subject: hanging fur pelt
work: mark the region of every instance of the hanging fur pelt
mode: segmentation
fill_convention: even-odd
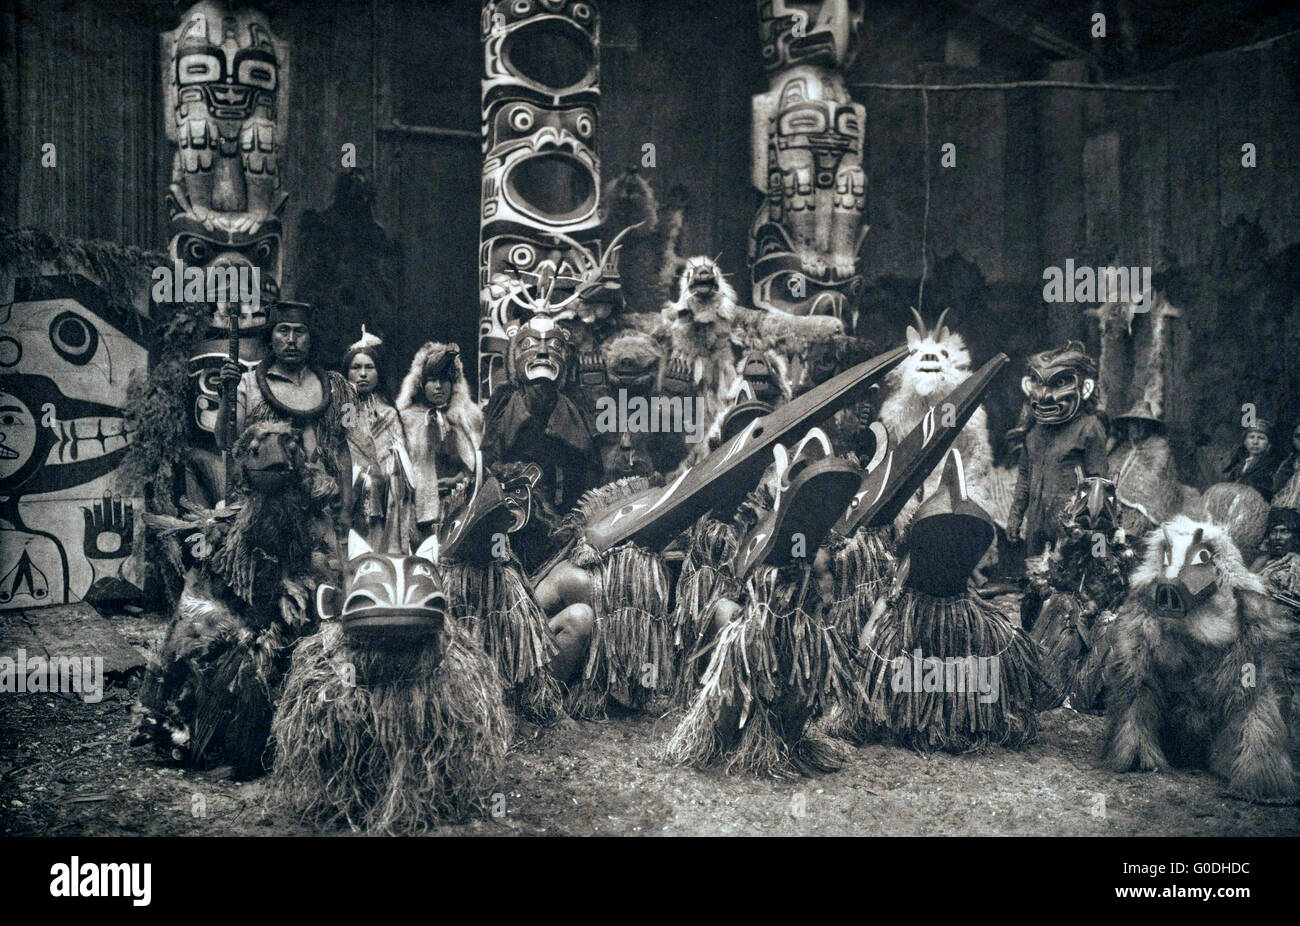
[[[831,701],[853,702],[863,695],[854,692],[855,681],[846,644],[828,623],[809,564],[785,566],[760,565],[746,581],[739,611],[717,634],[698,691],[666,747],[666,758],[673,763],[701,767],[721,763],[729,774],[737,771],[780,777],[833,771],[843,766],[849,757],[844,745],[809,726]]]
[[[595,616],[595,627],[581,676],[571,687],[567,706],[570,713],[579,718],[603,718],[610,698],[628,709],[644,710],[653,697],[672,692],[678,658],[673,642],[673,629],[669,614],[671,583],[669,569],[663,555],[627,541],[601,554],[586,542],[583,531],[589,519],[606,511],[619,501],[647,491],[662,480],[630,476],[588,491],[562,520],[555,534],[560,550],[538,572],[536,587],[558,575],[556,569],[575,575],[590,588],[589,602]]]
[[[546,619],[517,563],[512,558],[484,565],[444,561],[440,566],[451,615],[461,620],[494,658],[506,688],[507,704],[529,722],[549,725],[564,718],[563,687],[548,668],[557,650]]]
[[[295,813],[317,826],[347,825],[374,834],[420,834],[442,823],[459,822],[484,809],[500,782],[510,738],[510,720],[504,706],[504,690],[493,662],[458,620],[447,619],[438,644],[382,649],[352,644],[334,620],[297,646],[273,722],[277,758],[271,782],[275,795]]]
[[[1282,606],[1272,599],[1258,576],[1249,572],[1226,529],[1179,515],[1148,535],[1145,557],[1132,576],[1130,592],[1115,621],[1111,636],[1112,652],[1106,674],[1108,728],[1103,761],[1118,772],[1162,770],[1177,762],[1201,765],[1226,781],[1233,796],[1259,802],[1292,802],[1297,792],[1291,753],[1294,733],[1289,727],[1286,708],[1290,693],[1283,668],[1295,645],[1293,625]]]

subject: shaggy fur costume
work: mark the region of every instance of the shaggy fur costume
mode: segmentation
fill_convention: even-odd
[[[439,478],[451,476],[456,472],[439,472],[438,457],[454,461],[455,469],[471,475],[475,470],[476,453],[482,445],[484,434],[484,415],[472,398],[459,354],[452,359],[452,397],[445,412],[432,408],[425,397],[423,385],[424,369],[430,358],[445,354],[452,346],[428,341],[417,351],[403,380],[395,403],[405,431],[408,455],[415,471],[416,517],[419,522],[438,522],[441,517]]]
[[[295,652],[273,723],[277,757],[272,780],[273,794],[296,814],[318,826],[348,825],[375,834],[420,834],[442,823],[459,822],[487,806],[502,777],[511,731],[502,684],[492,660],[458,621],[448,618],[436,645],[425,644],[387,651],[350,643],[337,621],[327,622],[320,632],[301,641]]]
[[[685,214],[686,196],[683,188],[677,187],[670,190],[663,203],[659,202],[650,184],[634,170],[629,170],[612,179],[604,189],[601,202],[601,221],[611,239],[621,230],[631,228],[622,240],[617,264],[626,313],[656,313],[672,298],[673,282],[685,261],[676,253]]]
[[[1283,667],[1287,645],[1294,645],[1284,609],[1269,598],[1262,580],[1247,570],[1233,541],[1223,528],[1180,515],[1149,535],[1144,560],[1132,577],[1131,590],[1113,627],[1111,661],[1107,668],[1108,729],[1104,754],[1105,765],[1118,772],[1164,770],[1173,760],[1201,765],[1226,780],[1233,795],[1253,801],[1291,801],[1296,794]],[[1158,583],[1178,580],[1182,571],[1207,552],[1217,576],[1211,596],[1177,617],[1165,616],[1154,609],[1152,597]]]
[[[732,336],[733,325],[738,309],[737,294],[716,263],[706,257],[692,257],[687,262],[680,278],[677,299],[663,308],[661,326],[657,335],[670,358],[686,365],[696,392],[704,401],[705,419],[711,421],[719,415],[734,384],[738,351]]]
[[[237,778],[250,778],[265,770],[264,757],[274,698],[293,644],[314,625],[310,602],[317,582],[332,574],[325,537],[332,534],[323,510],[337,492],[337,484],[319,468],[306,466],[294,431],[284,422],[259,422],[247,427],[232,450],[238,468],[232,489],[232,504],[226,512],[198,511],[190,520],[148,515],[145,521],[155,528],[178,537],[196,557],[160,651],[151,655],[138,698],[136,746],[152,743],[160,754],[199,768],[230,763]],[[243,466],[270,441],[280,441],[293,468],[290,484],[271,490],[254,489]]]

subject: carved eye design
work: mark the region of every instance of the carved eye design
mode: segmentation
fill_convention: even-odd
[[[508,120],[511,128],[519,132],[525,132],[531,129],[534,123],[534,117],[532,112],[528,108],[520,106],[513,109],[508,116]]]
[[[208,243],[200,239],[194,238],[184,241],[183,250],[188,263],[204,265],[208,262],[211,255]]]
[[[277,77],[276,68],[268,63],[254,60],[240,62],[236,79],[239,83],[265,90],[272,90],[276,88]]]
[[[182,56],[177,63],[177,76],[178,84],[182,86],[191,84],[211,82],[220,80],[224,69],[223,62],[213,54],[195,53]]]
[[[381,571],[379,563],[373,560],[361,564],[356,571],[355,578],[360,578]]]
[[[575,122],[575,126],[579,134],[585,138],[589,138],[593,134],[594,128],[594,121],[590,114],[584,112],[579,114]]]
[[[516,267],[525,269],[532,266],[536,259],[536,253],[532,247],[524,244],[518,244],[511,248],[507,258],[510,263]]]
[[[1199,565],[1209,563],[1211,559],[1210,551],[1207,548],[1203,547],[1196,550],[1192,557],[1192,564]]]

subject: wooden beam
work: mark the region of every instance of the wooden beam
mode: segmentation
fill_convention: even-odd
[[[1055,31],[1021,11],[1007,8],[996,0],[953,0],[957,5],[1033,44],[1066,59],[1093,59],[1092,53],[1087,49],[1068,40]]]

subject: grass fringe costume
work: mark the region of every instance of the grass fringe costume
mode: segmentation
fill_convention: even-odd
[[[508,534],[519,527],[528,514],[505,492],[496,476],[488,476],[467,501],[463,490],[449,495],[447,508],[450,513],[440,558],[440,569],[451,615],[465,624],[496,663],[496,667],[506,687],[506,704],[524,719],[536,724],[550,724],[565,718],[563,686],[548,668],[558,650],[544,614],[513,550]],[[522,490],[530,493],[541,472],[533,466],[525,477],[513,481],[526,483]]]
[[[571,693],[570,711],[581,717],[600,716],[611,698],[635,709],[643,709],[656,697],[672,694],[686,651],[677,647],[676,628],[669,613],[672,578],[662,551],[710,511],[723,519],[732,513],[765,470],[774,447],[806,430],[808,420],[817,415],[829,416],[901,361],[906,351],[899,347],[855,366],[762,417],[751,420],[743,430],[660,488],[641,476],[623,479],[587,493],[557,531],[559,551],[535,576],[538,599],[549,613],[581,603],[594,611],[595,628],[583,674]]]
[[[831,703],[860,703],[849,647],[827,619],[827,604],[813,568],[817,547],[856,489],[861,477],[857,465],[832,457],[828,438],[816,428],[788,456],[783,446],[776,448],[775,493],[754,492],[746,505],[759,514],[738,544],[729,571],[741,584],[738,601],[724,598],[735,586],[720,582],[706,611],[711,621],[717,607],[729,607],[737,611],[715,639],[698,689],[668,744],[665,756],[673,763],[703,767],[720,762],[727,771],[779,777],[833,771],[847,762],[847,747],[809,726]]]
[[[560,549],[539,573],[546,576],[551,566],[564,560],[587,573],[591,583],[595,628],[581,676],[571,689],[567,708],[576,717],[595,718],[604,717],[611,699],[629,709],[644,710],[654,697],[673,690],[676,661],[673,628],[668,617],[672,579],[664,556],[629,540],[602,553],[586,541],[583,533],[588,521],[621,502],[654,490],[654,481],[645,477],[628,477],[584,493],[574,510],[562,519],[556,533]]]
[[[353,533],[346,599],[328,587],[317,593],[323,629],[298,645],[272,722],[277,756],[271,782],[274,798],[304,820],[322,827],[344,824],[374,834],[421,834],[443,823],[460,822],[485,809],[503,774],[511,732],[503,685],[493,661],[466,627],[446,613],[446,602],[428,541],[414,557],[376,555]]]
[[[1061,700],[1054,680],[1044,671],[1042,650],[1009,617],[969,588],[969,577],[995,535],[992,519],[967,496],[958,451],[950,451],[939,489],[918,507],[909,532],[909,549],[890,595],[878,603],[864,636],[870,732],[916,749],[958,752],[990,744],[1016,746],[1029,741],[1037,733],[1036,711],[1056,706]],[[978,682],[997,679],[993,692],[980,692]],[[924,675],[920,670],[919,659],[943,661],[925,664]]]

